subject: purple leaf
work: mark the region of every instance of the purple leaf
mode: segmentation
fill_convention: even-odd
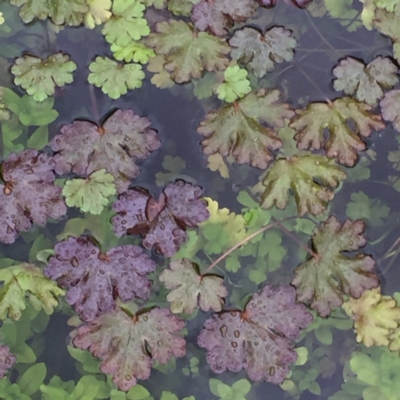
[[[53,171],[55,164],[53,158],[45,154],[39,153],[35,150],[29,149],[17,154],[12,154],[2,163],[2,176],[5,183],[0,186],[0,240],[6,243],[13,243],[18,235],[19,232],[28,231],[33,223],[44,226],[49,218],[53,218],[57,219],[65,214],[67,210],[64,201],[60,198],[61,192],[61,188],[53,184],[55,177]]]
[[[7,370],[9,369],[15,364],[16,360],[16,356],[10,352],[8,346],[2,345],[0,345],[0,378],[3,378]]]
[[[111,311],[115,308],[115,301],[118,296],[124,303],[135,298],[147,299],[150,294],[151,283],[147,278],[147,274],[155,270],[155,264],[138,246],[130,245],[119,246],[104,253],[87,238],[83,237],[77,238],[71,237],[67,240],[59,243],[55,247],[55,256],[51,257],[44,271],[46,276],[57,281],[61,287],[68,290],[66,297],[67,302],[73,306],[82,320],[89,321],[93,320],[99,313]]]
[[[198,338],[199,346],[207,349],[207,360],[213,372],[221,373],[228,369],[235,372],[246,369],[250,378],[255,381],[265,380],[274,383],[281,383],[289,371],[289,365],[297,359],[297,355],[293,348],[295,339],[299,336],[300,331],[312,322],[312,315],[306,311],[304,305],[295,303],[296,293],[294,288],[289,286],[281,286],[276,289],[267,285],[259,294],[255,294],[247,304],[244,311],[227,311],[217,314],[207,320]]]
[[[134,188],[121,195],[118,200],[113,203],[113,209],[118,213],[112,220],[115,234],[120,237],[125,234],[141,234],[144,238],[142,245],[148,249],[155,247],[156,251],[167,257],[172,257],[187,239],[186,228],[193,229],[210,216],[204,200],[200,199],[202,192],[200,187],[180,181],[168,185],[163,191],[158,201],[152,197],[147,190],[140,188]]]
[[[165,364],[173,357],[184,357],[186,341],[180,336],[180,332],[184,326],[184,322],[172,314],[169,309],[163,309],[155,308],[145,313],[138,313],[132,317],[128,315],[118,307],[115,311],[103,314],[91,322],[82,325],[71,333],[73,345],[81,349],[89,349],[92,355],[101,359],[100,368],[102,372],[113,376],[113,381],[121,390],[126,391],[136,384],[137,379],[145,379],[149,378],[154,360]]]
[[[138,176],[140,171],[136,163],[136,159],[144,159],[161,146],[155,130],[150,129],[150,122],[147,118],[139,117],[131,110],[118,110],[109,117],[101,127],[87,121],[76,121],[69,125],[64,126],[61,130],[61,134],[56,136],[51,143],[52,149],[57,153],[54,158],[56,162],[56,173],[61,174],[73,172],[81,176],[87,177],[93,172],[101,169],[105,169],[114,176],[117,189],[120,194],[129,187],[130,180]]]
[[[300,8],[304,8],[309,4],[310,4],[312,0],[284,0],[287,4],[296,6],[296,7]],[[266,7],[273,7],[276,5],[277,1],[278,0],[257,0],[260,4],[261,6]]]

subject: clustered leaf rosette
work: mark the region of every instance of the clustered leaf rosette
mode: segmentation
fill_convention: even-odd
[[[115,310],[115,301],[119,297],[124,303],[135,298],[146,299],[150,296],[151,283],[146,276],[155,269],[155,263],[144,253],[140,247],[132,245],[127,245],[116,247],[104,253],[87,237],[71,237],[55,245],[55,255],[51,257],[44,271],[46,276],[56,281],[60,286],[68,291],[66,297],[67,302],[72,305],[82,320],[91,321],[101,313]]]
[[[289,286],[280,286],[275,288],[267,284],[260,293],[254,294],[245,307],[244,311],[224,311],[215,315],[206,321],[198,339],[199,346],[207,350],[207,361],[210,365],[211,370],[216,373],[221,373],[227,370],[237,372],[244,368],[247,372],[250,379],[257,381],[263,380],[273,383],[281,383],[286,377],[289,371],[289,367],[297,358],[297,354],[294,348],[294,341],[298,338],[300,331],[309,325],[312,320],[312,316],[306,309],[304,305],[296,303],[296,292],[294,288]]]
[[[202,189],[198,186],[179,180],[166,186],[157,201],[145,188],[133,188],[120,195],[118,200],[113,203],[113,210],[118,213],[112,220],[115,234],[120,237],[126,234],[141,234],[144,239],[142,244],[146,249],[150,249],[154,246],[157,252],[167,257],[172,257],[178,250],[181,244],[187,241],[187,235],[186,230],[195,228],[209,217],[206,201],[201,198]]]
[[[92,355],[101,359],[100,370],[104,373],[113,375],[113,381],[121,390],[126,391],[136,384],[137,379],[149,379],[151,368],[155,361],[165,364],[173,357],[182,357],[186,354],[185,339],[179,334],[186,323],[174,315],[167,309],[154,308],[146,312],[139,312],[132,316],[127,314],[124,310],[117,308],[112,312],[104,313],[97,317],[93,321],[83,324],[71,333],[72,341],[74,346],[81,349],[89,349]]]
[[[11,350],[7,347],[9,346],[1,345],[0,346],[0,379],[3,378],[8,369],[9,369],[15,364],[16,360],[16,356],[9,351]]]
[[[33,149],[29,149],[17,154],[13,153],[2,163],[2,178],[5,184],[0,184],[0,241],[10,244],[14,242],[20,232],[28,231],[34,223],[40,226],[44,226],[49,218],[57,219],[66,214],[67,208],[61,197],[61,188],[54,185],[55,174],[54,176],[55,163],[53,158],[43,153],[40,153]]]
[[[119,193],[123,192],[130,186],[130,180],[138,176],[141,171],[135,162],[146,158],[161,146],[156,131],[150,128],[151,122],[146,118],[138,116],[131,110],[117,110],[100,126],[88,121],[75,121],[70,125],[66,125],[61,128],[61,134],[55,136],[51,143],[51,147],[55,153],[55,171],[59,174],[67,174],[71,172],[83,177],[87,177],[93,172],[104,169],[114,177],[116,188]]]

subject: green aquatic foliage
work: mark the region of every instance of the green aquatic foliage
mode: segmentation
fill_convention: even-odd
[[[200,360],[196,357],[192,357],[189,362],[189,366],[182,369],[182,373],[186,376],[190,376],[191,375],[195,377],[197,377],[199,374],[199,368]]]
[[[339,163],[349,166],[354,166],[358,158],[358,152],[366,150],[366,145],[361,137],[369,137],[373,131],[378,131],[384,128],[385,124],[381,122],[381,116],[371,112],[372,107],[365,103],[359,102],[349,97],[345,97],[323,103],[310,103],[304,110],[296,110],[297,115],[289,126],[297,131],[295,138],[297,140],[299,149],[316,149],[325,148],[327,157],[337,159]],[[327,128],[329,132],[329,139],[325,139],[324,132]],[[354,125],[353,130],[349,125],[349,121]]]
[[[7,316],[14,320],[20,319],[23,311],[26,309],[27,298],[34,307],[40,310],[41,308],[48,314],[52,314],[58,303],[58,297],[65,294],[64,290],[60,289],[54,282],[44,276],[42,270],[32,264],[24,263],[18,265],[14,265],[6,268],[0,269],[0,280],[3,284],[0,290],[0,319],[5,319]]]
[[[83,21],[86,12],[88,12],[87,0],[50,0],[52,1],[44,0],[11,0],[11,4],[20,7],[20,18],[26,23],[30,23],[36,18],[43,20],[49,18],[56,25],[62,25],[64,24],[72,26],[80,25]]]
[[[261,197],[262,201],[261,206],[267,209],[275,205],[277,208],[284,209],[288,202],[288,194],[290,188],[293,191],[297,206],[299,215],[302,216],[308,213],[315,215],[319,215],[324,212],[329,202],[333,199],[334,195],[333,189],[337,187],[340,182],[346,178],[346,174],[334,161],[319,155],[308,155],[299,157],[295,156],[288,159],[284,158],[277,159],[267,172],[262,182],[265,189]]]
[[[190,314],[198,307],[204,311],[212,310],[217,312],[221,310],[225,298],[228,294],[226,287],[224,285],[224,280],[220,276],[208,274],[200,274],[198,265],[192,263],[187,258],[170,262],[169,267],[160,274],[159,279],[167,289],[172,289],[167,296],[167,301],[171,303],[170,308],[173,313],[185,313]]]
[[[120,46],[125,46],[129,45],[131,41],[136,41],[149,34],[150,30],[147,21],[144,17],[145,6],[138,0],[114,0],[112,7],[112,16],[105,24],[102,30],[102,32],[106,39],[111,44],[116,44]]]
[[[107,173],[105,169],[102,169],[92,173],[87,179],[74,179],[66,182],[62,193],[65,196],[67,207],[76,207],[85,212],[89,212],[96,215],[101,214],[103,208],[109,204],[109,197],[117,193],[114,181],[114,177],[111,174]]]
[[[384,9],[377,9],[375,15],[373,22],[373,27],[375,28],[383,34],[390,37],[393,43],[393,56],[399,63],[400,59],[400,4],[395,4],[397,5],[393,6],[392,12],[387,11]]]
[[[254,28],[248,27],[241,28],[243,29],[236,30],[229,43],[232,48],[231,56],[235,60],[243,64],[257,77],[261,78],[268,72],[273,71],[276,63],[288,62],[293,60],[294,50],[297,44],[296,40],[291,35],[291,31],[280,27],[274,27],[268,30],[263,34]]]
[[[39,387],[42,395],[42,400],[87,400],[108,399],[110,395],[110,386],[105,382],[96,378],[95,376],[88,375],[84,375],[75,385],[74,381],[63,382],[58,376],[53,376],[48,384],[43,384]]]
[[[2,87],[0,87],[0,122],[5,121],[10,119],[10,114],[6,103],[4,98],[6,90],[10,90],[9,89]]]
[[[344,58],[332,71],[336,78],[334,82],[334,88],[338,91],[344,91],[345,94],[350,95],[354,94],[356,99],[361,102],[365,102],[372,106],[376,106],[378,102],[384,95],[383,89],[390,89],[397,84],[399,80],[397,74],[397,66],[388,58],[379,56],[372,61],[367,65],[351,57]]]
[[[12,74],[15,76],[14,83],[26,90],[28,94],[32,96],[34,101],[42,102],[48,97],[54,95],[56,87],[62,87],[73,82],[73,77],[72,73],[76,70],[77,66],[74,62],[70,60],[70,56],[62,53],[56,53],[43,60],[37,56],[25,55],[17,59],[11,69]]]
[[[171,392],[167,391],[163,391],[161,396],[160,400],[179,400],[178,396]],[[188,396],[181,399],[182,400],[196,400],[194,396]]]
[[[235,382],[230,386],[217,379],[211,378],[209,381],[210,392],[211,391],[213,395],[219,397],[219,400],[246,400],[246,395],[250,392],[251,388],[251,383],[246,379],[242,379]]]
[[[375,262],[372,257],[361,253],[351,256],[344,255],[343,252],[355,251],[366,245],[366,240],[363,235],[365,226],[362,220],[352,221],[347,219],[342,225],[336,217],[332,216],[315,229],[312,239],[312,247],[314,251],[314,255],[296,269],[292,285],[296,287],[297,299],[317,311],[320,316],[324,317],[328,315],[334,307],[341,306],[343,302],[343,295],[348,295],[358,299],[364,291],[379,286],[379,280],[375,268]]]
[[[167,3],[168,9],[169,11],[178,16],[188,16],[192,13],[193,7],[201,1],[202,0],[168,0],[168,5]]]
[[[228,67],[224,72],[224,81],[217,86],[216,91],[219,99],[231,103],[238,99],[243,97],[251,91],[250,83],[247,77],[247,71],[243,69],[236,65]]]
[[[192,25],[181,20],[172,20],[168,22],[163,21],[156,25],[156,31],[150,34],[146,40],[146,44],[155,50],[156,54],[165,56],[165,61],[163,68],[168,71],[171,77],[175,82],[180,83],[187,82],[194,78],[199,79],[202,75],[203,71],[225,70],[229,62],[227,55],[231,50],[225,41],[206,32],[198,32]]]
[[[127,93],[128,89],[133,89],[140,88],[145,75],[140,64],[133,63],[127,64],[120,64],[107,57],[97,57],[89,66],[90,73],[88,77],[88,82],[102,89],[103,93],[107,94],[111,98],[115,100]]]
[[[162,166],[166,172],[161,171],[156,173],[156,186],[165,186],[168,182],[173,181],[179,178],[183,178],[183,174],[182,174],[186,167],[186,163],[181,157],[177,156],[166,155],[163,161]]]
[[[84,21],[86,27],[90,29],[95,29],[96,25],[100,25],[104,23],[110,19],[111,15],[111,11],[112,1],[110,0],[86,0],[87,6],[88,6],[88,10],[85,15]]]
[[[353,5],[354,0],[323,0],[325,6],[327,10],[332,18],[337,18],[339,23],[340,23],[349,31],[355,31],[358,27],[362,26],[359,16],[359,12]],[[371,1],[367,0],[365,1]]]
[[[154,57],[155,55],[154,51],[145,45],[144,41],[136,41],[132,40],[128,45],[122,46],[115,43],[111,44],[111,50],[113,53],[114,58],[120,61],[124,61],[128,63],[132,61],[136,63],[147,64],[150,58]]]
[[[374,226],[379,226],[384,224],[386,219],[389,215],[390,209],[387,205],[383,204],[378,198],[371,199],[364,193],[360,191],[351,194],[351,202],[348,203],[346,209],[346,215],[350,218],[354,220],[359,219],[363,219],[367,220],[370,225]]]
[[[223,156],[232,155],[239,164],[247,163],[255,167],[265,169],[273,158],[273,151],[281,147],[281,142],[275,130],[285,125],[285,119],[290,119],[294,114],[289,104],[281,103],[281,93],[278,89],[270,90],[261,89],[257,92],[251,92],[243,98],[232,104],[227,104],[218,109],[208,112],[198,128],[198,132],[205,137],[201,143],[204,154],[208,155],[218,153]]]

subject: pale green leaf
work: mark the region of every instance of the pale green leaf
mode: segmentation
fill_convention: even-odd
[[[217,95],[220,100],[224,100],[228,102],[233,102],[239,98],[243,97],[251,91],[250,83],[247,78],[247,71],[236,65],[234,66],[229,66],[224,72],[224,82],[219,85],[216,90]]]

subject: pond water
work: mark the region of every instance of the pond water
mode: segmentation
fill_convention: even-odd
[[[52,157],[55,153],[50,145],[63,127],[81,119],[100,126],[118,110],[133,110],[135,114],[148,119],[162,145],[143,158],[138,149],[140,173],[133,179],[123,177],[130,187],[144,187],[157,200],[167,185],[179,179],[201,187],[211,215],[207,222],[200,218],[206,204],[199,202],[188,218],[199,218],[199,223],[187,223],[189,238],[174,255],[165,256],[166,250],[143,248],[140,235],[115,236],[111,221],[118,195],[112,191],[98,215],[72,206],[59,218],[47,218],[43,227],[34,223],[30,229],[11,228],[0,234],[0,242],[14,230],[18,231],[9,243],[0,243],[0,279],[5,282],[0,290],[1,344],[8,347],[17,360],[0,381],[0,399],[109,399],[113,400],[134,399],[190,400],[219,398],[228,400],[257,399],[400,399],[398,350],[400,310],[395,301],[400,299],[398,264],[400,251],[399,160],[400,133],[392,122],[383,120],[378,102],[391,90],[396,91],[397,62],[393,55],[393,41],[375,29],[366,29],[362,1],[315,0],[304,10],[279,0],[274,8],[259,8],[245,21],[239,19],[219,41],[229,39],[246,26],[265,32],[274,27],[285,27],[297,41],[292,61],[279,60],[279,55],[270,55],[274,67],[261,77],[256,77],[248,66],[247,78],[254,93],[260,89],[281,91],[281,101],[301,113],[310,103],[321,102],[336,110],[333,101],[346,95],[334,88],[334,68],[348,56],[367,65],[378,57],[387,57],[393,67],[394,84],[381,84],[383,90],[374,107],[363,109],[364,117],[382,121],[382,128],[362,137],[366,145],[353,166],[329,162],[347,174],[346,179],[337,178],[337,189],[324,179],[335,174],[332,170],[317,171],[324,158],[308,166],[306,179],[300,172],[289,185],[280,190],[279,203],[289,189],[287,204],[265,208],[269,195],[260,193],[260,180],[277,163],[272,159],[267,170],[248,165],[257,161],[253,153],[242,165],[232,155],[208,159],[202,150],[202,136],[196,131],[209,112],[231,104],[226,98],[218,99],[216,87],[226,82],[222,71],[202,72],[202,78],[161,88],[144,64],[145,78],[139,87],[113,99],[88,81],[89,65],[98,57],[114,56],[100,26],[90,29],[82,25],[60,27],[45,19],[22,23],[17,6],[1,1],[0,8],[5,21],[0,26],[1,107],[9,114],[1,119],[0,150],[4,193],[0,205],[0,225],[7,219],[6,191],[17,197],[41,196],[30,180],[17,196],[18,184],[6,178],[20,165],[5,166],[10,156],[31,147]],[[84,323],[63,295],[47,298],[51,304],[44,307],[40,295],[47,289],[28,272],[11,268],[16,265],[35,264],[41,280],[49,260],[61,257],[54,245],[81,235],[101,249],[100,261],[108,263],[111,249],[125,245],[139,246],[156,265],[149,278],[153,285],[147,297],[122,302],[116,277],[109,278],[112,293],[109,324],[115,332],[104,334],[105,349],[117,358],[107,366],[119,374],[138,376],[143,365],[152,364],[151,375],[125,391],[99,370],[101,360],[75,345],[69,335]],[[211,310],[176,314],[185,324],[186,353],[181,357],[164,357],[165,363],[157,361],[157,345],[170,347],[168,327],[149,338],[156,330],[154,325],[141,335],[114,317],[112,310],[120,307],[136,323],[136,310],[169,309],[168,290],[159,278],[171,261],[186,258],[196,263],[201,273],[210,272],[222,277],[227,290],[223,310],[243,310],[252,295],[267,287],[297,287],[297,302],[304,301],[304,306],[287,305],[282,316],[278,297],[270,302],[263,329],[244,312],[240,313],[248,364],[229,348],[218,353],[211,369],[205,348],[200,347],[197,339],[206,321],[215,313]],[[35,102],[15,80],[11,68],[24,53],[44,59],[60,51],[76,63],[72,84],[61,85],[45,101]],[[328,126],[315,111],[308,123],[318,121],[326,144],[338,130],[347,130],[349,136],[338,136],[339,147],[348,149],[350,140],[358,141],[360,127],[352,118],[357,101],[353,92],[350,106]],[[273,158],[290,161],[313,153],[325,158],[325,150],[296,149],[295,131],[279,116],[271,115],[261,122],[278,121],[272,128],[283,141],[283,148],[273,151]],[[190,19],[150,5],[179,4],[175,1],[142,1],[149,4],[145,15],[152,34],[171,17],[189,24]],[[348,219],[365,221],[364,234],[353,225],[350,235],[336,235],[326,227],[329,216],[334,216],[341,224]],[[87,297],[93,295],[103,302],[100,278],[91,278],[89,270],[81,279],[91,285],[81,300],[82,309],[93,307]],[[285,349],[295,346],[298,357],[284,381],[272,382],[275,371],[286,367]],[[99,167],[85,172],[70,171],[56,175],[55,185],[66,188],[66,182],[87,177]],[[351,294],[358,298],[365,289],[372,297],[354,305],[352,318],[340,306]],[[360,80],[369,99],[377,83],[348,69],[349,83]],[[294,284],[295,268],[321,256],[323,261],[309,266],[300,284]],[[139,0],[114,0],[114,14],[131,12],[129,7],[140,4]],[[246,124],[253,129],[264,105],[252,102]],[[91,4],[107,8],[108,1],[58,0],[53,4]],[[400,24],[400,12],[370,7],[376,18],[394,14]],[[301,314],[311,311],[314,321],[290,328]],[[150,220],[166,205],[154,204],[142,214]],[[57,282],[71,292],[78,282],[62,276]],[[120,152],[109,157],[103,168],[115,163],[123,166]],[[111,86],[119,87],[124,78],[110,73]],[[265,378],[254,382],[248,373],[253,367]],[[335,192],[334,198],[326,202],[318,200],[324,191]],[[393,99],[391,119],[400,118],[400,109]],[[263,350],[254,349],[254,334],[265,343]],[[228,150],[241,145],[242,136],[225,146]],[[33,211],[21,205],[17,209],[29,219]],[[367,270],[369,256],[377,262],[372,272]],[[10,1],[24,7],[34,7],[30,1]],[[135,359],[143,360],[140,368],[128,368]],[[184,207],[183,193],[178,192],[177,207]],[[189,10],[197,0],[181,0]],[[322,213],[313,213],[317,203],[325,205]],[[219,364],[226,362],[227,371],[215,372]],[[123,262],[120,257],[110,268],[109,274]],[[296,201],[307,208],[300,217]],[[315,303],[327,305],[328,312],[321,311]],[[160,69],[168,76],[165,60]],[[306,184],[295,194],[297,183]],[[241,368],[232,373],[239,358]],[[73,156],[80,162],[84,152]],[[233,2],[245,7],[246,0]],[[212,0],[200,2],[212,7]],[[378,280],[383,297],[376,290]],[[209,336],[204,347],[212,345]],[[88,157],[93,160],[96,147]],[[108,344],[107,335],[115,336]],[[238,62],[244,71],[247,64]]]

